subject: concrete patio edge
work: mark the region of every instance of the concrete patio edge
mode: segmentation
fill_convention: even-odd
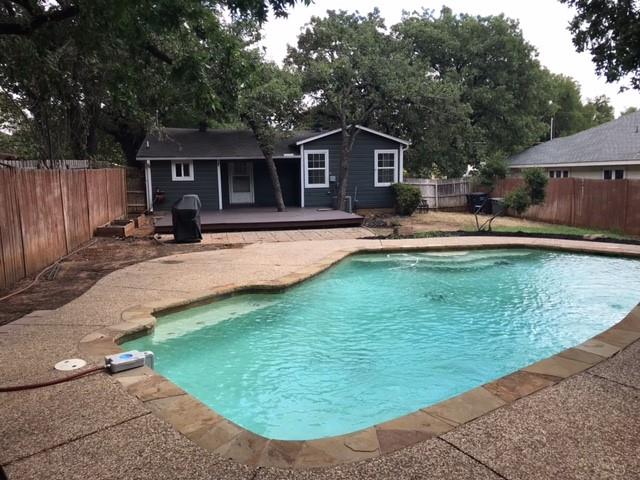
[[[305,441],[284,441],[265,438],[236,425],[197,400],[154,371],[145,368],[114,375],[124,388],[145,403],[153,413],[171,424],[180,432],[203,448],[247,465],[292,468],[324,467],[374,458],[446,433],[461,425],[586,370],[614,355],[640,338],[640,303],[615,325],[585,342],[452,398],[390,421],[345,435]],[[195,292],[178,301],[165,302],[159,301],[130,307],[121,312],[121,323],[102,328],[82,338],[79,343],[79,351],[89,358],[96,359],[121,351],[119,343],[152,333],[158,315],[185,308],[214,301],[231,295],[256,291],[279,291],[300,283],[326,270],[353,254],[380,252],[459,250],[497,248],[532,248],[594,254],[614,255],[640,258],[640,247],[580,241],[515,238],[501,238],[485,243],[475,241],[451,243],[434,239],[371,241],[371,244],[341,249],[313,264],[269,282],[225,285],[214,289]]]

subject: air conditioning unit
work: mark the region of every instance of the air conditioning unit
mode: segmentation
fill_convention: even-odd
[[[350,196],[346,196],[345,199],[345,211],[349,213],[352,213],[352,197]]]

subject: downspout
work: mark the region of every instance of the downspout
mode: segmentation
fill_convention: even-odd
[[[399,169],[398,179],[398,183],[403,183],[404,179],[404,151],[405,151],[409,148],[408,146],[404,147],[400,147]]]
[[[223,210],[222,195],[222,191],[221,170],[221,161],[217,159],[217,180],[218,198],[219,210]]]
[[[300,146],[300,184],[301,192],[300,197],[301,195],[301,208],[305,208],[305,187],[304,189],[305,181],[305,172],[304,163],[305,165],[304,156],[304,144]]]
[[[153,206],[152,185],[152,181],[150,165],[150,160],[145,160],[145,175],[146,197],[147,209],[149,212],[153,212]]]

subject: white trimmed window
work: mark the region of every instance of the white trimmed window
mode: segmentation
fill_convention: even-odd
[[[374,182],[374,187],[384,187],[389,186],[398,181],[398,150],[375,150],[374,155],[374,167],[375,171]]]
[[[305,150],[304,155],[305,177],[305,188],[324,188],[329,186],[329,154],[328,150]]]
[[[603,172],[603,179],[606,180],[615,180],[624,179],[625,175],[624,174],[624,169],[604,169]]]
[[[172,181],[193,181],[194,177],[193,162],[189,160],[179,161],[171,161]]]
[[[549,177],[552,178],[568,178],[569,176],[569,171],[567,170],[549,170]]]

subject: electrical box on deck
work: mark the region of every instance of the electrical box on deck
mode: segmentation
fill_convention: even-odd
[[[111,374],[139,367],[146,366],[153,369],[154,359],[154,353],[149,351],[142,352],[135,350],[111,355],[105,357],[105,364]]]

